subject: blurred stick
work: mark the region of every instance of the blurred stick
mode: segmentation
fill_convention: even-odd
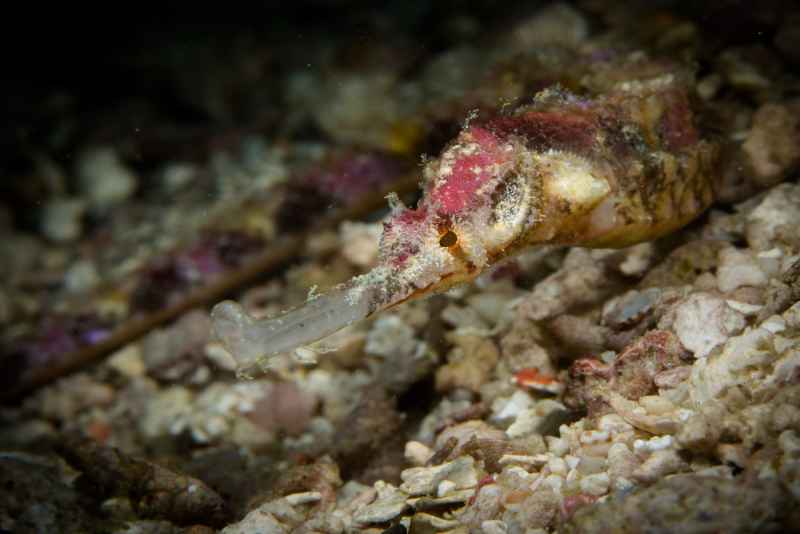
[[[326,216],[305,231],[283,236],[270,244],[266,250],[240,266],[227,272],[199,287],[190,290],[176,302],[159,310],[130,318],[115,328],[107,338],[62,356],[56,364],[25,369],[22,373],[18,382],[10,389],[0,392],[0,401],[9,401],[17,399],[42,386],[94,363],[157,327],[174,319],[191,309],[212,304],[229,294],[247,286],[300,254],[307,238],[323,230],[331,228],[346,220],[361,218],[385,204],[385,196],[391,192],[403,194],[415,191],[418,187],[418,176],[412,173],[404,176],[383,190],[366,194],[351,205]]]

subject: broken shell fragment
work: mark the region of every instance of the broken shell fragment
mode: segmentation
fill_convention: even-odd
[[[538,369],[534,368],[526,368],[517,372],[514,376],[513,380],[518,386],[528,388],[536,391],[558,395],[564,390],[564,385],[556,377],[546,374],[540,373]]]

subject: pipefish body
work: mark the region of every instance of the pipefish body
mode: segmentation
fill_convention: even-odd
[[[390,198],[391,212],[384,224],[378,266],[278,317],[256,321],[236,302],[222,301],[212,311],[214,334],[244,367],[313,342],[350,324],[402,302],[441,291],[471,280],[495,263],[533,245],[554,244],[593,247],[623,247],[656,238],[681,228],[702,213],[714,199],[716,144],[700,137],[691,97],[692,75],[672,63],[641,60],[620,63],[615,75],[590,84],[581,95],[555,86],[538,93],[531,103],[506,114],[469,122],[437,158],[429,161],[423,169],[424,194],[416,208],[407,208],[396,197]]]

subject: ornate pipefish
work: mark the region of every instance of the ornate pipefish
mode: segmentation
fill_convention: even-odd
[[[540,244],[556,244],[592,247],[622,247],[662,236],[681,227],[702,213],[713,201],[717,151],[714,144],[700,137],[692,102],[692,76],[674,64],[638,58],[600,67],[612,76],[587,76],[579,94],[555,86],[537,93],[531,103],[487,119],[470,121],[436,159],[424,166],[424,195],[414,210],[403,205],[396,197],[390,198],[391,212],[384,224],[377,267],[283,315],[268,320],[255,320],[234,301],[221,302],[212,311],[215,334],[243,366],[315,341],[365,317],[409,299],[421,297],[470,280],[495,263],[527,247]]]

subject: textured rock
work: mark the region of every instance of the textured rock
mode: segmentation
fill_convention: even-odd
[[[448,355],[448,363],[436,370],[436,388],[440,391],[446,391],[459,388],[467,389],[477,393],[482,385],[488,381],[499,358],[499,351],[492,340],[468,335],[453,336],[456,346]]]
[[[655,482],[668,475],[682,471],[688,468],[687,464],[678,454],[674,449],[664,449],[654,451],[632,474],[632,479],[638,482],[647,484]]]
[[[741,331],[745,327],[746,322],[742,314],[729,307],[723,299],[704,293],[694,293],[678,305],[674,312],[675,316],[673,327],[682,344],[689,350],[693,352],[696,358],[702,358],[708,355],[714,348],[723,343],[731,336]]]
[[[665,479],[648,488],[613,497],[606,501],[578,511],[573,518],[563,527],[562,532],[585,534],[615,532],[626,534],[643,534],[649,532],[726,532],[739,534],[769,532],[781,532],[793,525],[792,512],[794,508],[785,492],[773,481],[758,480],[746,481],[691,475],[680,475]]]
[[[65,242],[74,240],[81,236],[83,229],[82,221],[86,208],[85,202],[77,198],[56,198],[47,202],[43,209],[40,225],[42,233],[50,240],[58,242]]]
[[[372,267],[376,263],[378,256],[378,241],[382,227],[378,224],[370,224],[345,221],[340,227],[340,240],[344,245],[342,251],[342,255],[355,266],[363,268]]]
[[[747,214],[746,220],[747,224],[746,233],[748,244],[755,249],[760,251],[772,249],[777,243],[792,243],[797,244],[797,235],[796,230],[800,225],[800,185],[785,183],[772,188],[755,208]]]
[[[758,182],[762,187],[772,185],[781,180],[789,169],[800,161],[800,121],[797,117],[797,106],[790,106],[774,103],[766,103],[761,106],[753,116],[753,122],[747,138],[743,144],[742,148],[748,159]]]
[[[87,150],[80,155],[76,167],[82,193],[88,197],[93,208],[102,210],[126,200],[133,192],[137,183],[137,177],[120,159],[113,147],[103,146]]]
[[[612,289],[609,284],[608,270],[602,260],[602,251],[591,251],[579,248],[572,248],[568,254],[561,269],[537,285],[531,293],[520,305],[520,312],[531,319],[537,321],[554,317],[576,306],[591,304],[605,297]]]
[[[390,484],[380,481],[375,484],[377,495],[375,501],[359,509],[354,515],[354,520],[359,523],[365,524],[386,522],[400,515],[407,507],[406,501],[408,498],[408,494],[399,490]]]
[[[630,486],[633,474],[638,468],[641,462],[625,443],[615,443],[610,448],[608,452],[608,472],[612,487],[616,489],[622,489]]]
[[[399,489],[411,495],[418,495],[435,494],[438,484],[447,479],[455,484],[454,489],[462,489],[474,487],[478,482],[478,473],[475,467],[473,458],[469,456],[464,456],[434,467],[416,467],[404,470],[401,474],[403,482]]]
[[[756,258],[750,253],[746,251],[741,251],[734,248],[727,248],[720,251],[719,256],[719,264],[717,274],[717,281],[720,292],[727,293],[743,286],[764,287],[768,281],[767,275],[763,272]]]

